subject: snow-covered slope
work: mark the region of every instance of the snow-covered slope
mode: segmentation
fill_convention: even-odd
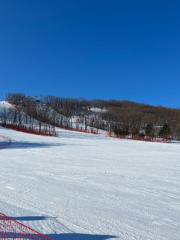
[[[11,146],[0,150],[0,211],[9,216],[54,239],[68,240],[77,240],[81,239],[96,240],[111,239],[115,238],[123,240],[142,240],[147,239],[156,240],[175,240],[179,239],[180,230],[179,226],[180,212],[180,145],[176,143],[169,144],[151,143],[105,138],[96,135],[86,134],[57,129],[59,133],[59,138],[38,136],[18,132],[0,127],[0,134],[11,138],[12,142]]]
[[[0,113],[3,112],[4,108],[8,109],[8,108],[12,106],[8,103],[4,101],[0,101]]]
[[[9,115],[7,114],[9,109],[15,109],[15,107],[7,102],[3,101],[0,101],[0,120],[4,121],[3,120],[3,113]],[[23,113],[21,115],[21,123],[25,125],[28,125],[29,121],[29,119],[27,119],[27,124],[26,121],[26,115],[27,114]],[[40,122],[35,119],[31,118],[31,122],[32,121],[34,126],[37,126],[39,123]],[[13,123],[11,122],[13,121],[9,122],[9,120],[7,117],[6,121],[7,119],[7,123]]]
[[[108,110],[106,109],[94,108],[90,108],[90,111],[98,113],[106,112]]]

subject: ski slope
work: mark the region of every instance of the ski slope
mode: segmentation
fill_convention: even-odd
[[[179,240],[180,230],[180,143],[165,144],[105,138],[99,136],[57,129],[60,138],[39,136],[18,132],[0,127],[0,135],[8,137],[13,141],[10,147],[0,149],[0,212],[5,214],[26,225],[56,240],[94,240],[115,239],[124,240],[156,240]]]
[[[1,114],[4,110],[5,109],[11,108],[12,106],[8,103],[4,101],[0,101],[0,112]]]

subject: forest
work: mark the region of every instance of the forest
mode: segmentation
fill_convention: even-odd
[[[88,100],[84,98],[67,98],[57,97],[49,95],[49,96],[32,97],[22,93],[6,93],[6,101],[12,104],[15,108],[4,109],[0,115],[0,121],[4,123],[12,123],[21,127],[24,124],[28,124],[31,129],[37,124],[40,131],[43,128],[53,128],[56,126],[72,127],[74,121],[77,129],[78,128],[83,125],[86,130],[89,127],[94,128],[98,131],[99,129],[107,131],[110,133],[127,135],[132,134],[132,135],[156,137],[162,137],[170,139],[180,140],[180,109],[176,108],[168,108],[160,106],[154,106],[142,103],[137,103],[125,100],[121,101],[112,99],[109,100],[97,99]]]

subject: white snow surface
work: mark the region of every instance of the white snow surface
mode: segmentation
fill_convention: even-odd
[[[5,214],[26,225],[54,239],[69,240],[102,240],[106,239],[133,240],[170,240],[179,240],[180,232],[180,144],[176,143],[167,144],[105,138],[95,135],[56,129],[59,133],[59,138],[39,136],[18,132],[0,127],[0,135],[8,137],[12,140],[12,144],[8,147],[0,149],[0,212]]]
[[[3,112],[3,109],[6,108],[12,107],[10,104],[4,101],[0,101],[0,113]]]
[[[98,113],[102,112],[106,112],[108,110],[106,109],[94,108],[94,107],[89,109],[94,112],[100,112]]]

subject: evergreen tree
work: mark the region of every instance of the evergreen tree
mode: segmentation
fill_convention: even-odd
[[[143,133],[139,133],[139,137],[145,137],[145,134]]]
[[[122,134],[122,130],[116,126],[115,125],[114,132],[116,134]]]
[[[132,135],[139,135],[139,133],[138,129],[133,127],[131,130]]]
[[[151,122],[149,125],[148,123],[145,129],[145,135],[150,137],[154,137],[154,130],[153,125]]]
[[[168,124],[166,123],[165,123],[162,128],[161,128],[159,132],[159,136],[166,138],[170,138],[171,137],[171,133],[172,133],[170,128]]]
[[[125,126],[123,130],[122,129],[122,134],[125,135],[129,135],[129,130],[128,126]]]

